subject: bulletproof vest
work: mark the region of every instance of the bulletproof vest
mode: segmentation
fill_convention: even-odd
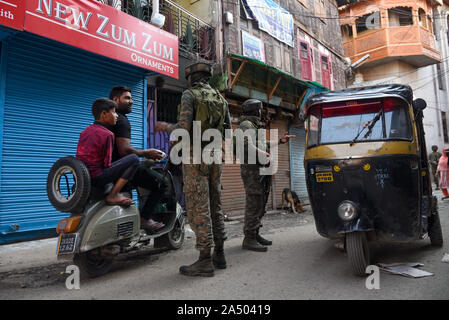
[[[256,124],[246,117],[242,117],[241,119],[239,128],[245,127],[246,128],[254,129],[256,134],[256,141],[253,141],[257,147],[268,152],[269,152],[269,145],[267,145],[267,141],[265,136],[261,139],[259,139],[258,133],[257,129],[263,129],[263,128],[256,125]],[[233,137],[233,150],[235,156],[237,151],[236,148],[236,137]],[[248,164],[248,150],[246,147],[244,153],[245,151],[244,162]]]
[[[196,86],[190,89],[195,98],[195,113],[193,121],[201,121],[201,134],[208,129],[214,128],[220,131],[224,138],[224,125],[226,109],[226,101],[220,94],[218,90],[212,88],[206,84],[197,84]],[[204,145],[206,145],[210,142],[205,142]]]

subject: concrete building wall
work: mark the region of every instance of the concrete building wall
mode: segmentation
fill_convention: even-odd
[[[444,144],[444,138],[441,111],[446,112],[447,108],[447,90],[442,90],[439,88],[437,68],[436,65],[432,65],[420,68],[416,68],[399,60],[395,60],[375,67],[359,70],[360,74],[356,81],[349,86],[353,87],[393,83],[410,85],[414,93],[414,98],[421,98],[427,101],[427,107],[424,111],[424,118],[423,122],[426,136],[426,146],[429,154],[433,144],[438,145],[441,151]]]
[[[362,66],[355,71],[358,73],[353,82],[349,83],[351,87],[391,83],[397,83],[410,85],[414,92],[414,98],[423,98],[427,103],[427,107],[424,113],[424,126],[426,137],[426,145],[428,153],[431,153],[431,145],[438,145],[440,150],[445,144],[449,144],[447,136],[447,127],[444,123],[449,124],[448,116],[449,94],[449,70],[448,25],[449,5],[435,6],[432,10],[426,5],[427,1],[419,1],[418,6],[427,10],[427,13],[433,12],[432,22],[429,19],[431,15],[423,16],[420,23],[432,24],[431,27],[434,33],[438,50],[441,54],[442,61],[441,63],[419,68],[400,60],[402,58],[387,57],[381,60],[377,63],[366,67]],[[390,27],[392,26],[395,19],[394,12],[389,13]],[[354,15],[359,15],[363,13],[355,7],[350,12]],[[402,5],[407,5],[406,1],[402,1]],[[413,19],[420,20],[414,14]],[[399,5],[399,3],[394,2],[394,5]]]

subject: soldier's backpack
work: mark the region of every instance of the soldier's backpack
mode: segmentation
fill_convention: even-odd
[[[218,90],[212,88],[208,85],[203,85],[201,84],[189,89],[193,94],[195,98],[195,104],[196,108],[194,118],[195,121],[201,121],[201,135],[206,130],[212,128],[219,130],[224,137],[224,125],[227,101],[221,96]]]

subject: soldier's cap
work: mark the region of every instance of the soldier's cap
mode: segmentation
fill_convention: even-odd
[[[211,65],[204,63],[195,63],[186,67],[185,72],[185,77],[187,80],[189,76],[194,73],[199,72],[204,72],[210,74],[212,77],[212,69]]]
[[[254,99],[249,99],[242,103],[242,109],[243,113],[251,113],[255,111],[261,110],[263,107],[262,103],[260,100]]]

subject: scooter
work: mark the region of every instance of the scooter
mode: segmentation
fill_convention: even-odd
[[[72,156],[67,156],[56,161],[50,169],[47,180],[47,195],[52,205],[59,211],[71,213],[70,217],[62,219],[58,224],[56,230],[59,235],[56,254],[58,259],[70,259],[86,274],[91,277],[98,277],[109,272],[115,257],[119,254],[139,249],[150,244],[151,239],[154,239],[154,248],[178,249],[183,245],[185,234],[185,217],[182,207],[176,200],[176,195],[172,176],[168,168],[169,160],[160,168],[153,167],[161,161],[146,160],[142,161],[142,165],[152,167],[163,175],[168,182],[169,187],[163,198],[158,205],[158,209],[165,227],[152,232],[140,228],[140,216],[139,211],[147,198],[151,196],[151,191],[141,188],[137,188],[139,207],[132,205],[128,207],[106,204],[105,198],[114,184],[108,184],[103,190],[92,186],[88,169],[82,161]],[[133,197],[130,189],[123,192],[127,197]]]

